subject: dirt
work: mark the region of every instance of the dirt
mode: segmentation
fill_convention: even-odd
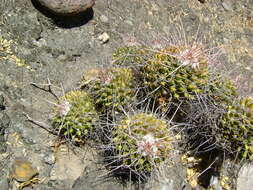
[[[39,7],[35,0],[8,0],[1,0],[0,9],[0,90],[4,98],[3,105],[0,101],[0,114],[7,114],[11,121],[11,125],[6,125],[4,129],[0,129],[0,144],[5,137],[6,150],[0,153],[0,160],[5,164],[0,164],[0,176],[7,178],[12,161],[19,156],[25,157],[39,167],[40,178],[45,179],[33,189],[62,189],[67,188],[61,186],[59,181],[49,181],[52,165],[43,162],[44,155],[51,151],[56,138],[44,130],[26,121],[23,112],[27,113],[36,120],[47,122],[50,117],[52,107],[55,100],[53,96],[32,86],[31,83],[46,84],[50,80],[57,95],[61,96],[64,92],[77,88],[77,83],[85,70],[96,67],[106,67],[110,65],[112,52],[123,44],[131,43],[136,41],[144,44],[161,46],[167,43],[167,39],[171,38],[189,40],[193,38],[211,48],[218,48],[220,53],[219,57],[223,67],[222,73],[229,76],[237,83],[242,95],[253,96],[253,0],[207,0],[203,3],[197,0],[107,0],[97,0],[93,8],[82,15],[68,17],[56,16]],[[109,40],[104,43],[99,40],[99,36],[106,32],[109,36]],[[103,189],[108,189],[112,186],[119,187],[112,180],[109,185],[105,185]],[[10,183],[10,189],[15,189],[15,183]],[[73,189],[79,189],[76,185]],[[93,189],[87,185],[87,189]],[[83,160],[88,159],[84,156]]]

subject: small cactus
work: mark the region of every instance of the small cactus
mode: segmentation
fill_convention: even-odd
[[[127,68],[113,68],[111,69],[98,71],[92,79],[89,78],[88,80],[84,78],[82,82],[82,88],[87,88],[93,96],[95,100],[95,105],[99,111],[104,112],[110,109],[115,109],[113,110],[120,111],[126,105],[134,101],[135,93],[135,82],[133,73],[131,69]],[[85,76],[89,76],[86,73]]]
[[[145,85],[149,88],[149,91],[154,91],[155,95],[160,98],[164,97],[167,99],[172,98],[176,100],[181,99],[194,99],[194,94],[199,94],[203,92],[205,87],[208,83],[208,70],[205,63],[194,63],[194,66],[185,63],[180,61],[177,57],[173,56],[175,49],[171,48],[168,48],[158,53],[148,61],[141,71],[143,76]]]
[[[60,100],[60,104],[55,107],[55,115],[52,120],[52,124],[55,130],[59,131],[60,135],[75,142],[83,141],[91,134],[94,129],[94,125],[97,119],[97,116],[94,104],[89,94],[83,91],[70,91],[63,96]]]
[[[168,128],[166,121],[156,118],[153,114],[140,113],[128,117],[120,121],[118,125],[115,126],[115,130],[113,133],[113,138],[112,140],[115,145],[116,159],[120,159],[123,168],[129,168],[136,173],[141,175],[144,174],[149,173],[154,169],[155,165],[163,161],[169,157],[169,152],[172,148],[172,136],[171,132]]]
[[[220,141],[224,145],[226,149],[230,150],[230,152],[239,152],[243,159],[244,158],[249,158],[253,153],[253,99],[248,97],[244,97],[239,101],[235,101],[231,106],[230,104],[227,108],[227,112],[221,117],[221,129],[220,127],[221,132],[219,136],[218,142]]]

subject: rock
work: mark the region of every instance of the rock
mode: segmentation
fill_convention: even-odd
[[[1,190],[9,190],[9,182],[7,178],[3,178],[0,180],[0,184]]]
[[[243,165],[239,172],[237,180],[237,188],[235,189],[240,190],[252,190],[253,184],[253,164],[247,164]]]
[[[123,189],[122,185],[120,184],[115,180],[114,181],[111,177],[111,180],[103,180],[103,178],[98,176],[101,176],[104,171],[101,171],[101,169],[98,169],[97,165],[93,164],[91,164],[86,167],[85,168],[83,174],[76,180],[71,189],[74,190],[84,190],[82,189],[89,190],[95,190],[93,189],[100,190],[116,190]]]
[[[230,1],[225,1],[222,3],[222,7],[227,11],[232,11],[232,9],[233,11],[232,6]]]
[[[0,92],[0,111],[3,110],[5,110],[5,103],[4,94]]]
[[[159,170],[160,173],[154,173],[154,176],[145,184],[145,188],[143,189],[152,190],[174,190],[179,189],[190,190],[192,189],[190,185],[186,181],[186,171],[182,164],[178,162],[177,165],[176,165],[172,167],[168,167],[168,165],[163,165],[159,167],[161,167]]]
[[[105,43],[109,41],[110,36],[105,32],[101,34],[98,38],[102,43]]]
[[[57,160],[54,166],[51,171],[50,176],[50,180],[55,181],[55,180],[64,181],[64,180],[67,181],[69,186],[71,186],[78,177],[82,174],[84,167],[82,161],[70,150],[65,150],[68,152],[59,151],[56,156]]]
[[[101,22],[106,23],[110,22],[109,21],[108,17],[104,15],[101,15],[100,18]]]
[[[32,166],[32,163],[22,158],[17,158],[19,159],[14,160],[14,162],[13,162],[10,174],[10,176],[16,180],[16,181],[20,182],[24,182],[28,181],[34,177],[34,176],[38,175],[38,170]]]
[[[40,4],[48,9],[53,12],[57,14],[64,15],[74,15],[83,12],[89,8],[90,8],[95,4],[95,0],[37,0]]]
[[[212,176],[210,180],[210,186],[211,186],[213,190],[222,190],[222,188],[219,181],[218,176]]]
[[[6,140],[5,136],[6,130],[10,123],[10,119],[8,115],[6,113],[2,113],[1,111],[0,116],[0,153],[4,153],[6,150]]]
[[[44,158],[43,157],[45,163],[50,165],[54,164],[56,160],[54,155],[52,154],[48,154],[50,155],[45,155]]]

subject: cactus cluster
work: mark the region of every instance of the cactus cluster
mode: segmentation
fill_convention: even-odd
[[[52,121],[53,121],[52,126],[53,124],[54,129],[58,131],[60,135],[74,142],[80,142],[87,138],[87,136],[93,132],[95,124],[98,118],[93,101],[89,94],[83,91],[70,91],[60,98],[60,103],[56,105],[54,110],[55,114]]]
[[[148,172],[151,172],[154,166],[169,157],[169,152],[172,148],[172,135],[167,123],[163,120],[158,118],[152,114],[142,113],[138,113],[127,117],[120,121],[118,125],[115,126],[115,130],[113,132],[113,136],[112,140],[115,145],[116,158],[119,158],[122,163],[122,167],[126,168],[130,168],[136,173],[140,174]]]
[[[158,164],[168,159],[173,147],[173,132],[184,132],[183,138],[195,148],[200,147],[206,150],[212,146],[220,152],[240,153],[243,158],[249,158],[253,152],[252,140],[253,132],[253,99],[245,98],[239,101],[236,88],[231,81],[212,71],[209,66],[210,60],[201,46],[195,44],[191,46],[175,46],[153,51],[144,47],[124,47],[117,49],[113,55],[113,67],[105,69],[92,69],[84,73],[79,90],[70,92],[61,98],[60,102],[56,107],[56,114],[53,120],[53,126],[62,135],[76,141],[84,141],[94,130],[96,121],[107,119],[105,130],[106,134],[100,142],[111,152],[109,157],[117,160],[111,162],[119,164],[115,168],[128,169],[134,173],[141,175],[152,172]],[[159,100],[166,105],[172,102],[172,111],[164,113],[159,104],[154,103],[152,110],[147,102],[148,97],[153,101]],[[162,120],[153,114],[153,110],[164,116]],[[176,124],[172,131],[170,127],[171,123]],[[146,108],[145,112],[140,111],[139,107]],[[177,112],[171,114],[176,108]],[[101,142],[106,138],[106,142]]]

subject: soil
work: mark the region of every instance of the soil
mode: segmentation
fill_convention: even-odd
[[[52,145],[56,144],[57,138],[41,128],[26,121],[24,113],[39,121],[47,122],[51,115],[52,108],[56,100],[52,95],[31,85],[32,82],[41,85],[46,84],[50,81],[58,97],[70,90],[77,88],[77,84],[85,70],[96,67],[106,67],[110,65],[112,52],[124,44],[139,42],[148,45],[161,46],[167,43],[170,38],[177,40],[189,40],[194,39],[205,44],[207,48],[219,50],[219,59],[222,66],[222,73],[230,77],[238,85],[241,95],[253,96],[253,0],[208,0],[204,1],[190,0],[97,0],[94,6],[83,14],[68,17],[56,16],[40,7],[35,0],[1,0],[0,7],[0,110],[1,117],[0,134],[0,179],[8,177],[12,162],[18,157],[25,157],[39,168],[40,182],[32,188],[37,190],[90,189],[123,189],[121,185],[113,179],[102,180],[99,186],[93,186],[90,181],[100,174],[96,169],[101,167],[91,160],[97,160],[96,154],[86,155],[85,150],[80,150],[78,155],[85,168],[82,175],[78,178],[50,180],[52,167],[54,169],[54,163],[44,162],[45,156],[55,154]],[[147,185],[145,189],[165,189],[169,186],[153,183],[153,185]],[[109,36],[109,40],[103,41],[99,40],[99,36],[106,32]],[[182,183],[186,180],[182,178],[174,187],[185,187],[191,189]],[[10,182],[8,188],[12,190],[16,189],[16,183]],[[177,169],[178,175],[186,175],[181,172]],[[23,189],[32,189],[31,185]],[[165,179],[170,181],[169,176]]]

